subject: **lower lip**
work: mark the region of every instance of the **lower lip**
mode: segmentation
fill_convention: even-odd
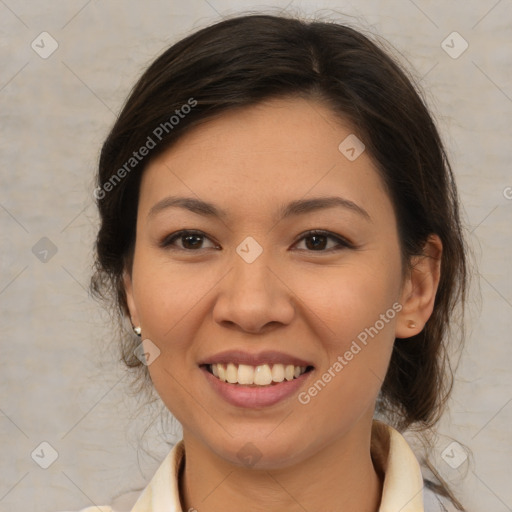
[[[205,367],[200,367],[205,375],[207,380],[212,386],[216,392],[220,394],[227,402],[237,407],[254,408],[268,407],[277,403],[287,398],[296,393],[309,377],[313,370],[309,371],[290,381],[285,381],[273,385],[257,387],[255,386],[247,386],[236,384],[232,384],[222,381],[209,372]]]

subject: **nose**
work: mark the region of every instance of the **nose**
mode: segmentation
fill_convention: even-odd
[[[265,252],[250,264],[237,256],[234,259],[233,268],[219,284],[218,296],[213,309],[213,317],[215,321],[224,327],[239,329],[245,332],[257,334],[291,323],[295,313],[294,300],[293,294],[277,271],[264,256]]]

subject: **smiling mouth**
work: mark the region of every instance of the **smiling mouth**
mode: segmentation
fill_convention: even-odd
[[[284,381],[290,381],[299,378],[300,376],[313,370],[314,366],[301,366],[277,364],[264,364],[256,366],[241,364],[228,363],[226,364],[210,364],[200,365],[207,371],[218,379],[229,384],[258,387],[270,386],[278,384]]]

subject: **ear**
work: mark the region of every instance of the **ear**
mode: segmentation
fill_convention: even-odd
[[[133,294],[133,289],[131,276],[126,267],[123,273],[123,281],[126,298],[127,304],[129,310],[132,326],[138,326],[140,325],[136,307]]]
[[[397,317],[395,332],[395,338],[407,338],[415,335],[422,331],[427,321],[433,312],[435,299],[439,283],[441,270],[442,243],[438,235],[433,234],[429,236],[423,248],[423,255],[414,256],[411,262],[411,268],[403,284],[400,302],[402,309]]]

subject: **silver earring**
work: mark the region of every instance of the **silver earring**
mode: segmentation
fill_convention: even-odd
[[[133,329],[134,333],[138,336],[141,336],[141,327],[139,326],[135,327],[133,327]]]

